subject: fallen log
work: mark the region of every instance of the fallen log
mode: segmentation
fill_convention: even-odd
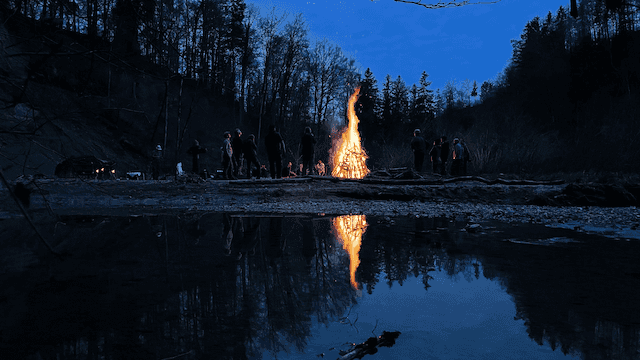
[[[346,351],[340,351],[340,356],[337,360],[348,360],[359,359],[368,354],[376,354],[378,347],[390,347],[394,345],[396,340],[401,333],[399,331],[391,332],[383,331],[382,335],[375,337],[371,337],[364,342],[359,344],[356,344]]]
[[[355,182],[365,184],[377,184],[400,185],[441,185],[459,182],[468,182],[475,181],[484,183],[488,185],[502,184],[503,185],[561,185],[565,183],[564,180],[529,180],[521,179],[513,180],[498,178],[492,180],[477,176],[461,176],[449,178],[416,179],[393,179],[377,178],[351,179],[345,179],[323,176],[310,176],[311,179],[316,180],[326,180],[336,182]]]

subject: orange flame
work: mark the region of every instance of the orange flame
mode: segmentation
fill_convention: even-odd
[[[342,243],[344,251],[345,250],[349,253],[350,261],[350,271],[351,283],[354,289],[359,289],[359,284],[356,282],[355,277],[356,271],[360,263],[359,255],[362,238],[368,226],[365,215],[346,215],[333,218],[333,226],[336,232],[338,238]]]
[[[354,106],[359,96],[360,88],[358,86],[350,97],[348,105],[348,114],[349,122],[348,127],[344,129],[341,135],[333,145],[331,159],[333,169],[331,175],[335,177],[354,179],[362,179],[370,172],[366,165],[367,154],[361,145],[360,135],[358,131],[358,126],[359,120],[356,115]]]

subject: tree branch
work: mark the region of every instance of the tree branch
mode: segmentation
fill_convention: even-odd
[[[482,4],[492,4],[502,1],[498,0],[482,1],[472,2],[469,0],[459,0],[439,1],[436,3],[423,3],[422,0],[413,1],[409,0],[394,0],[395,2],[399,2],[406,3],[423,6],[428,9],[438,9],[445,8],[458,7],[467,5]]]

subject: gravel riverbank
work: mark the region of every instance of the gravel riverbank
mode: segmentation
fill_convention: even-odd
[[[566,227],[580,231],[598,232],[617,238],[640,238],[640,212],[636,206],[607,207],[593,206],[566,206],[532,205],[539,199],[552,199],[562,197],[568,185],[490,185],[474,182],[439,185],[416,185],[370,184],[302,178],[298,179],[268,180],[210,181],[197,182],[166,180],[162,181],[90,180],[39,179],[31,182],[28,188],[32,189],[30,211],[50,209],[56,213],[96,214],[189,212],[200,211],[283,214],[324,214],[328,215],[363,214],[389,217],[406,216],[462,218],[471,223],[493,220],[544,224],[550,226]],[[2,188],[0,210],[4,218],[16,216],[20,213],[6,190]]]

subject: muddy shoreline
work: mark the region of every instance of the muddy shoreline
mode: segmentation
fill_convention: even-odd
[[[35,179],[28,185],[32,191],[29,211],[51,211],[56,214],[76,214],[113,215],[151,213],[174,213],[207,211],[262,214],[318,214],[325,215],[362,214],[388,217],[389,221],[398,216],[463,218],[471,224],[487,220],[532,223],[571,228],[579,231],[602,232],[617,238],[640,238],[640,212],[636,206],[549,205],[552,203],[590,201],[584,193],[577,193],[577,184],[525,185],[488,184],[474,181],[427,185],[394,184],[390,183],[380,184],[308,178],[224,181],[215,180],[201,181],[187,178],[175,180],[119,180]],[[11,199],[7,190],[0,191],[0,217],[5,219],[20,216],[18,208]],[[589,183],[585,188],[593,193],[595,186]],[[568,198],[573,191],[573,199]],[[636,199],[631,195],[629,201]]]

